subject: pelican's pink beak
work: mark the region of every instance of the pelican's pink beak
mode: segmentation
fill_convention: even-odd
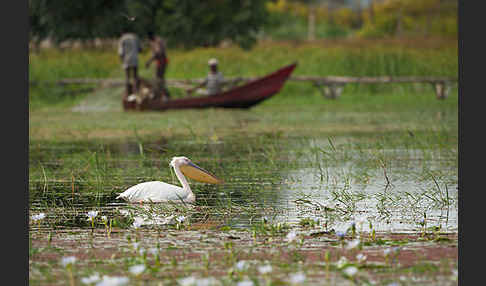
[[[213,184],[219,184],[223,183],[223,181],[204,169],[191,162],[188,162],[190,163],[180,165],[180,169],[183,174],[192,179],[201,182]]]

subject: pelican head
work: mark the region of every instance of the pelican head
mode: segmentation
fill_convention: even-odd
[[[215,184],[219,184],[223,182],[223,181],[207,171],[193,163],[189,158],[182,156],[177,157],[173,157],[169,165],[175,169],[179,169],[184,175],[194,180],[201,182]]]

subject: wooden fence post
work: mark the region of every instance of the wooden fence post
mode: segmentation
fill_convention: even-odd
[[[440,100],[442,100],[446,98],[449,94],[450,87],[450,83],[445,81],[440,81],[432,83],[434,87],[436,94],[436,98]]]
[[[318,88],[322,95],[326,98],[335,99],[341,96],[342,91],[344,86],[344,83],[330,83],[314,82],[314,86]]]

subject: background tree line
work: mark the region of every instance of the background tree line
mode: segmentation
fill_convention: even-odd
[[[292,38],[296,39],[304,37],[311,40],[317,38],[356,37],[378,38],[383,37],[422,36],[451,37],[457,37],[457,0],[277,0],[266,3],[270,19],[266,25],[268,33],[273,34],[278,38]]]
[[[57,44],[67,40],[75,40],[88,41],[97,38],[117,38],[125,31],[132,31],[144,38],[150,30],[168,39],[169,46],[176,46],[186,48],[215,45],[226,39],[230,39],[244,48],[249,48],[255,43],[258,30],[264,24],[267,17],[267,11],[265,7],[265,1],[257,0],[209,0],[201,1],[179,0],[147,0],[141,1],[93,0],[73,1],[51,0],[29,0],[30,41],[38,43],[43,40],[48,38]],[[128,17],[135,17],[135,21],[130,21]]]
[[[180,0],[155,0],[133,1],[95,0],[73,1],[49,0],[29,0],[30,41],[36,43],[48,38],[56,44],[69,40],[90,41],[97,38],[117,38],[125,31],[132,31],[144,38],[149,30],[163,36],[171,47],[191,48],[199,46],[215,46],[228,39],[246,49],[252,47],[259,37],[281,40],[312,40],[320,38],[353,37],[426,36],[457,37],[457,0],[208,0],[202,1]],[[135,17],[135,21],[130,21],[128,17]]]

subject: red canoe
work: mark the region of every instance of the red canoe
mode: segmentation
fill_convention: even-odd
[[[173,109],[196,108],[208,108],[212,107],[233,108],[249,108],[278,93],[298,63],[293,63],[270,74],[260,78],[250,81],[245,84],[228,90],[219,94],[209,96],[195,97],[189,97],[164,101],[162,99],[152,100],[147,99],[138,104],[134,101],[128,101],[126,95],[123,100],[123,105],[125,110],[135,109],[136,110],[162,110]],[[144,80],[141,84],[150,87]]]

